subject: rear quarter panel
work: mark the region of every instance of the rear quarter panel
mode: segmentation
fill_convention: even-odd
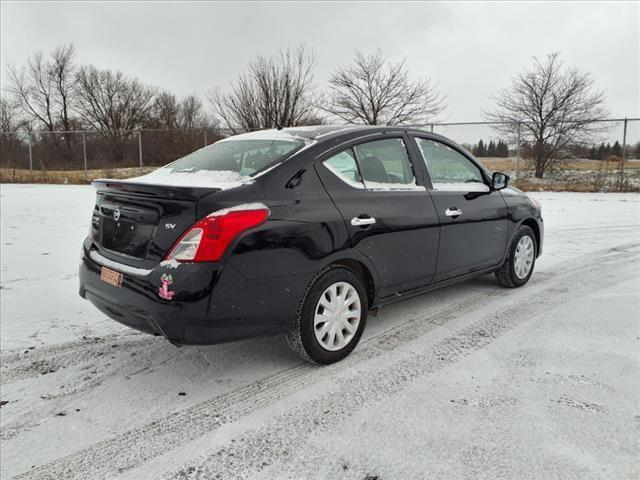
[[[349,236],[343,219],[323,187],[313,167],[309,166],[292,170],[274,171],[274,175],[259,177],[253,185],[242,192],[224,191],[224,195],[216,194],[216,205],[227,205],[254,202],[264,203],[271,211],[267,222],[241,236],[230,249],[225,261],[245,279],[247,292],[251,292],[250,298],[239,299],[243,310],[257,313],[261,308],[264,315],[273,319],[280,318],[283,327],[294,318],[299,304],[314,276],[326,266],[337,260],[350,257]]]

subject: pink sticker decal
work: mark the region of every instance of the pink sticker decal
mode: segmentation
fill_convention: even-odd
[[[169,290],[169,286],[173,283],[173,279],[171,274],[162,274],[161,279],[162,285],[159,289],[158,293],[161,298],[167,300],[172,300],[173,296],[175,295],[175,291]]]

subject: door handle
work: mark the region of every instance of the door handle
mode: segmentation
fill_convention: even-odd
[[[462,211],[459,209],[455,207],[454,208],[450,208],[446,209],[445,214],[447,216],[452,217],[456,217],[462,214]]]
[[[350,222],[352,226],[366,226],[371,225],[376,223],[376,219],[372,217],[363,217],[365,218],[357,217],[353,217]]]

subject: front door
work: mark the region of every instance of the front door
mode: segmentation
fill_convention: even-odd
[[[479,167],[469,158],[452,146],[432,139],[415,137],[415,139],[429,175],[432,185],[429,191],[441,225],[441,231],[437,267],[434,281],[439,281],[491,267],[500,263],[505,251],[507,239],[507,207],[499,191],[494,191],[487,185],[488,180]]]
[[[344,219],[350,232],[352,246],[369,258],[377,270],[380,296],[385,297],[423,286],[431,281],[435,273],[439,229],[438,218],[431,200],[424,186],[418,185],[406,149],[406,137],[385,134],[376,139],[354,144],[350,147],[324,156],[316,167],[324,185]]]

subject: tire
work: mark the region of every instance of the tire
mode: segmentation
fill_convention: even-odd
[[[319,273],[311,283],[299,306],[295,321],[286,335],[287,341],[294,352],[307,361],[319,364],[330,364],[341,360],[351,353],[359,341],[366,324],[368,308],[368,299],[362,278],[353,271],[341,266],[331,266]],[[333,306],[338,314],[333,314],[333,310],[329,306]]]
[[[534,269],[537,251],[536,237],[533,231],[530,227],[522,225],[517,229],[512,239],[508,249],[507,256],[504,263],[499,269],[495,271],[495,276],[499,283],[505,287],[510,288],[516,288],[525,285],[531,277]],[[526,263],[526,267],[524,269],[521,262],[518,266],[518,257],[522,254],[527,261],[529,259],[527,252],[531,255],[530,259],[530,263]],[[521,256],[520,262],[524,261]]]

